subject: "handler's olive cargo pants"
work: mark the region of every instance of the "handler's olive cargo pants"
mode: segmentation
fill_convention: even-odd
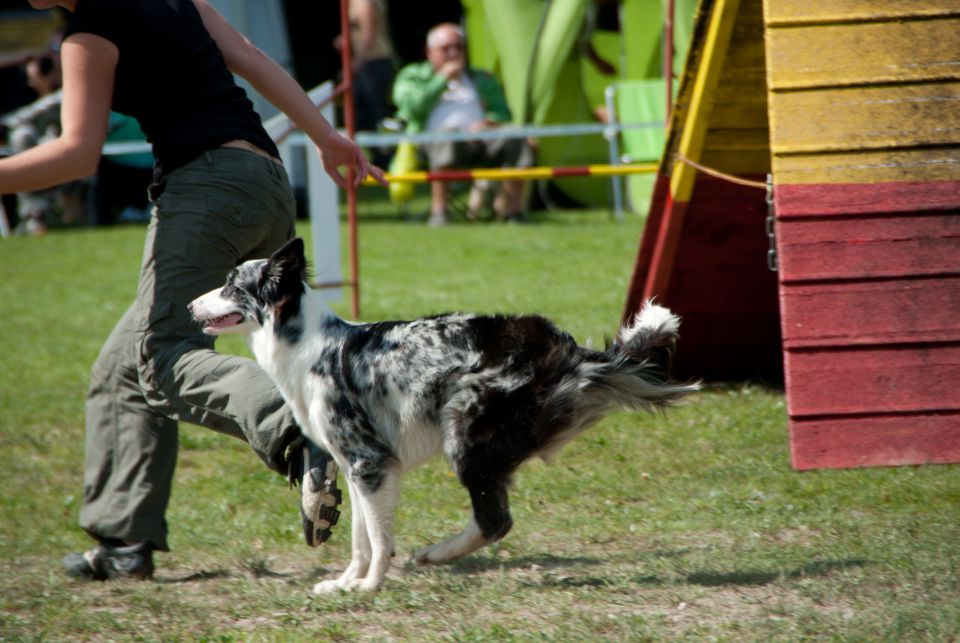
[[[202,334],[186,308],[195,297],[223,285],[226,274],[242,260],[267,256],[294,234],[295,204],[285,171],[280,165],[248,151],[218,147],[170,174],[150,222],[143,256],[137,298],[110,335],[92,369],[86,408],[86,444],[84,499],[79,524],[93,536],[134,541],[148,540],[158,549],[167,550],[167,526],[164,516],[170,495],[178,448],[177,420],[194,423],[246,440],[270,468],[279,468],[285,446],[301,432],[268,375],[252,360],[213,352],[213,338]]]

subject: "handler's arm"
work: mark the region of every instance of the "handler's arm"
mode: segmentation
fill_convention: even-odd
[[[107,131],[116,67],[119,56],[116,46],[104,38],[86,33],[77,33],[63,41],[61,52],[63,80],[63,97],[61,107],[61,135],[57,138],[5,159],[0,159],[0,194],[39,190],[95,174]]]
[[[218,45],[229,68],[250,82],[252,86],[292,120],[318,147],[326,171],[340,186],[345,187],[345,182],[336,169],[341,166],[352,167],[356,172],[357,185],[369,174],[385,185],[382,172],[369,164],[358,146],[352,141],[340,135],[325,119],[303,90],[287,72],[237,31],[205,0],[193,0],[207,29]]]

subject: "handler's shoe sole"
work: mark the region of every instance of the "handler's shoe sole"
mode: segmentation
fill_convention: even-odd
[[[305,440],[298,453],[294,452],[293,457],[301,459],[293,466],[304,473],[299,481],[301,494],[300,509],[305,540],[308,546],[316,547],[330,538],[332,527],[337,524],[340,514],[337,507],[342,501],[342,491],[335,486],[339,468],[331,456]]]

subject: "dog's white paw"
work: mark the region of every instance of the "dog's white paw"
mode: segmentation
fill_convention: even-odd
[[[349,584],[348,591],[370,592],[377,591],[380,587],[382,583],[373,578],[368,577],[361,579],[356,579]]]
[[[318,595],[336,593],[340,591],[346,591],[341,586],[338,580],[325,580],[327,581],[322,581],[314,585],[312,589],[313,594]]]
[[[334,580],[321,581],[313,586],[312,593],[316,595],[322,595],[343,592],[370,592],[377,591],[380,587],[382,583],[370,578],[356,578],[346,582],[342,582],[338,579]]]

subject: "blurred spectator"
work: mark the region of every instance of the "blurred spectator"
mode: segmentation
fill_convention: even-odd
[[[12,152],[21,152],[60,135],[60,96],[58,92],[61,82],[59,54],[53,50],[40,55],[32,57],[24,64],[26,83],[37,94],[38,100],[6,117],[4,123],[9,127],[8,142]],[[15,232],[36,235],[45,234],[49,220],[57,216],[66,224],[83,218],[85,186],[80,180],[60,186],[42,191],[17,194],[17,207],[20,221]]]
[[[407,122],[407,131],[413,133],[424,131],[478,131],[493,128],[510,120],[510,113],[502,90],[496,79],[489,73],[471,68],[466,63],[464,35],[458,24],[444,23],[432,28],[427,36],[426,61],[409,65],[400,70],[395,81],[393,95],[399,117]],[[471,167],[530,167],[533,163],[533,153],[525,140],[514,138],[436,143],[423,146],[431,170]],[[522,209],[523,185],[521,181],[504,181],[502,198],[498,198],[498,217],[516,221],[524,220]],[[431,182],[432,201],[429,225],[439,226],[447,223],[448,188],[446,182]]]
[[[392,114],[390,91],[395,71],[394,53],[388,30],[386,7],[383,0],[349,0],[349,13],[351,36],[352,69],[354,73],[355,112],[357,129],[366,131],[375,130],[381,121]],[[335,39],[334,44],[338,51],[342,48],[342,34]]]
[[[355,115],[355,123],[357,131],[376,131],[384,119],[393,113],[390,96],[395,70],[395,55],[388,28],[387,11],[383,0],[349,0],[349,16],[351,31],[351,45]],[[384,167],[389,163],[389,154],[382,150],[375,150],[373,160],[376,165]],[[342,34],[335,39],[334,44],[338,50],[342,49]]]
[[[104,154],[99,162],[95,181],[94,200],[94,211],[95,223],[99,224],[148,222],[150,215],[147,191],[153,177],[153,154],[147,151],[119,154]],[[146,138],[135,118],[111,111],[106,140],[107,144],[116,143],[145,142]]]

